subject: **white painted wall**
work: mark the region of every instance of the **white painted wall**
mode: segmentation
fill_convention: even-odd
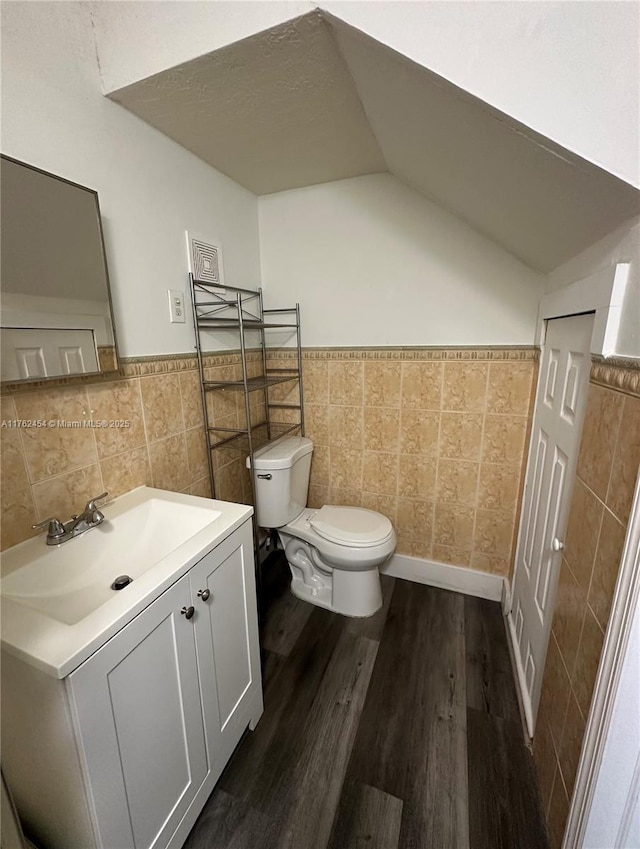
[[[108,301],[99,301],[16,294],[3,291],[0,294],[0,307],[3,327],[30,328],[73,328],[77,329],[86,328],[94,331],[97,346],[113,346],[114,340]]]
[[[320,7],[444,77],[558,143],[634,185],[640,186],[640,21],[640,5],[635,2],[543,0],[483,0],[446,2],[387,0],[368,2],[357,0],[320,0]]]
[[[227,277],[239,285],[255,286],[260,283],[257,198],[106,98],[101,92],[89,3],[15,2],[2,3],[2,151],[10,155],[99,191],[119,346],[123,357],[193,351],[193,331],[190,324],[169,324],[167,288],[186,290],[187,268],[184,229],[215,237],[222,243]]]
[[[621,321],[615,348],[615,355],[640,358],[640,219],[635,219],[630,221],[550,273],[548,277],[547,291],[551,292],[585,278],[596,272],[614,265],[619,262],[629,263],[630,267]]]
[[[265,30],[313,10],[314,4],[308,0],[208,0],[193,3],[189,0],[129,0],[125,2],[113,2],[109,0],[98,0],[89,3],[96,32],[101,74],[105,92],[109,92],[151,75]]]
[[[261,197],[259,201],[262,276],[269,303],[281,307],[299,300],[303,316],[303,344],[307,346],[443,345],[533,345],[538,305],[546,279],[461,221],[387,173],[350,179]]]
[[[637,49],[640,32],[640,4],[599,0],[592,2],[547,2],[543,0],[490,2],[486,0],[439,2],[432,0],[320,0],[320,7],[439,74],[562,145],[636,186],[640,185],[640,106],[640,56]],[[175,0],[124,3],[102,2],[93,4],[105,91],[110,91],[300,15],[317,4],[300,0],[264,0],[260,2],[182,2]]]

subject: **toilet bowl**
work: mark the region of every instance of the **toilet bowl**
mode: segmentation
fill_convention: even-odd
[[[360,508],[328,505],[318,509],[306,507],[313,442],[303,437],[284,437],[254,453],[254,467],[257,521],[261,527],[276,529],[292,573],[291,591],[303,600],[348,616],[369,617],[381,607],[382,601],[378,568],[394,553],[396,542],[395,532],[389,519],[374,511]]]

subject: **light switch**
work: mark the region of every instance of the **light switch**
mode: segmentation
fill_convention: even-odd
[[[168,290],[170,309],[170,323],[185,323],[184,292],[177,290]]]

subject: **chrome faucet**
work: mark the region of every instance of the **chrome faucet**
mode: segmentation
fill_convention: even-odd
[[[107,497],[108,491],[94,497],[89,500],[80,514],[72,516],[68,522],[64,523],[54,517],[50,517],[32,526],[33,529],[40,529],[48,526],[46,541],[46,545],[57,545],[67,541],[101,524],[104,520],[104,515],[97,506],[96,502]]]

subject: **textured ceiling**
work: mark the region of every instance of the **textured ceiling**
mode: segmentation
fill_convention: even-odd
[[[319,14],[313,13],[111,93],[109,96],[254,193],[261,194],[388,170],[368,122],[344,60],[338,50],[332,32]]]
[[[549,272],[640,211],[640,192],[520,124],[419,65],[333,17],[315,12],[111,93],[110,97],[258,195],[386,170],[451,211],[534,268]]]

